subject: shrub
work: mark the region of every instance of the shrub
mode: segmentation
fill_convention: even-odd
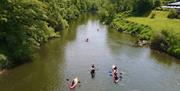
[[[180,19],[180,14],[176,17],[179,19]]]
[[[161,33],[157,34],[156,33],[153,37],[152,35],[151,42],[151,48],[154,49],[162,51],[167,52],[167,50],[170,46],[168,41],[166,40],[166,36]]]
[[[152,19],[154,19],[156,14],[154,13],[152,13],[150,17]]]
[[[172,9],[169,11],[168,18],[177,18],[177,14],[175,9]]]
[[[0,55],[0,69],[5,68],[6,62],[7,64],[7,59],[5,55],[1,54]]]
[[[180,47],[174,46],[170,48],[169,47],[168,53],[178,58],[180,58]]]

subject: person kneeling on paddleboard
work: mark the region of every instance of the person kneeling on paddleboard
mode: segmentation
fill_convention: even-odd
[[[116,66],[114,64],[112,67],[112,75],[114,79],[114,81],[117,81],[119,79],[118,75],[118,71]]]
[[[70,89],[73,89],[77,86],[78,82],[78,77],[74,78],[76,79],[73,79],[69,86]]]

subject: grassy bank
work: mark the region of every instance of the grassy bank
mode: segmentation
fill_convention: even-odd
[[[168,30],[169,32],[180,33],[180,19],[168,19],[167,17],[169,12],[167,11],[154,11],[147,17],[131,17],[127,18],[127,20],[141,24],[147,25],[151,27],[154,32],[160,32],[162,30]],[[149,18],[151,17],[151,14],[155,14],[154,18],[153,19]]]
[[[167,12],[157,11],[153,11],[152,13],[156,12],[156,16],[152,19],[148,18],[151,16],[147,17],[135,17],[123,18],[121,14],[118,15],[118,14],[114,17],[110,25],[117,30],[122,32],[127,32],[140,38],[140,39],[147,40],[150,42],[150,47],[153,49],[159,50],[160,51],[165,52],[177,58],[180,58],[180,30],[180,20],[174,19],[167,19],[166,17],[168,13]]]
[[[135,22],[139,24],[142,24],[150,26],[152,29],[153,34],[151,38],[151,48],[159,50],[165,52],[178,58],[180,58],[180,27],[180,20],[178,19],[167,19],[168,13],[167,11],[154,11],[148,16],[150,17],[133,17],[127,18],[128,21]],[[153,18],[149,18],[153,15],[151,14],[154,14],[154,16]]]
[[[119,31],[122,32],[130,33],[130,34],[138,37],[142,40],[150,40],[150,39],[152,35],[152,31],[151,27],[148,26],[143,24],[139,24],[134,22],[129,21],[122,17],[122,14],[117,14],[112,21],[110,25],[110,26]]]

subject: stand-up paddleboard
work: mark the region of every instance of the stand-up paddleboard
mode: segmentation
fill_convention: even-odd
[[[115,78],[114,76],[113,79],[114,83],[118,83],[120,79],[119,77]]]
[[[69,88],[72,89],[74,89],[78,84],[78,79],[77,76],[74,80],[74,84],[72,86],[72,83],[69,84]]]

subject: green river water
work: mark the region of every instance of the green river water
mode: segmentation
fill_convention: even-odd
[[[136,47],[135,43],[137,39],[127,34],[117,32],[100,23],[96,17],[86,15],[82,16],[71,24],[69,31],[62,31],[62,37],[57,39],[50,40],[48,43],[44,44],[38,52],[37,52],[33,62],[27,63],[10,70],[9,70],[2,75],[0,75],[0,91],[69,91],[67,79],[72,79],[77,76],[78,76],[81,82],[79,87],[78,85],[75,91],[180,91],[180,60],[176,59],[165,54],[154,51],[147,47]],[[109,73],[112,64],[115,64],[123,73],[123,79],[118,84],[114,84],[111,77]],[[95,78],[93,80],[89,72],[91,64],[95,64],[97,69]],[[89,38],[89,42],[85,42],[86,38]],[[99,31],[96,30],[99,29]]]

